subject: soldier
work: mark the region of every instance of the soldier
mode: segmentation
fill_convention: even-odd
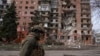
[[[42,27],[36,26],[34,27],[33,28],[28,35],[25,40],[23,40],[21,45],[20,56],[44,56],[44,49],[42,47],[43,43],[44,45],[45,40],[44,36],[45,34],[44,29]]]

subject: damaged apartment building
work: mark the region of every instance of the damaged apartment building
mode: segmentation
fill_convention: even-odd
[[[8,0],[0,0],[0,27],[2,25],[2,21],[3,21],[2,17],[3,17],[5,12],[10,4],[10,1]]]
[[[18,10],[16,10],[19,16],[19,26],[24,27],[26,31],[27,31],[27,30],[29,26],[28,24],[33,21],[30,20],[32,19],[36,19],[36,15],[34,15],[34,12],[37,11],[38,17],[39,18],[40,18],[42,22],[41,23],[42,26],[45,27],[45,31],[47,32],[46,35],[47,38],[51,38],[57,42],[62,42],[66,45],[80,44],[79,43],[86,45],[91,45],[92,43],[92,33],[91,18],[90,2],[90,0],[15,0],[16,2],[16,9]]]
[[[3,24],[2,20],[3,22],[3,17],[5,14],[5,13],[10,5],[11,5],[11,0],[0,0],[0,29],[3,25]]]

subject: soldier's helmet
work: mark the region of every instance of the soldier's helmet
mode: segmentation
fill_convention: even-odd
[[[45,29],[42,27],[37,25],[31,28],[31,32],[40,33],[45,33]]]

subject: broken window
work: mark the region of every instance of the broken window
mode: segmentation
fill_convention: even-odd
[[[74,40],[77,40],[77,36],[74,36]]]

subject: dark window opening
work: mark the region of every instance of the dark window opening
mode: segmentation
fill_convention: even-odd
[[[82,39],[83,42],[84,38],[83,35],[81,39]]]
[[[62,39],[64,39],[64,36],[59,37]]]
[[[34,3],[34,1],[31,1],[31,3]]]
[[[54,35],[54,38],[57,39],[57,35]]]
[[[70,6],[67,7],[70,8]]]
[[[77,40],[77,36],[74,36],[74,40]]]
[[[23,25],[26,25],[26,22],[23,22]]]
[[[26,10],[25,13],[26,14],[27,14]]]
[[[34,12],[30,12],[30,14],[34,14]]]
[[[31,6],[30,9],[34,9],[34,6]]]
[[[77,6],[73,5],[74,8],[77,8],[75,7]]]
[[[22,4],[22,1],[20,1],[20,4]]]
[[[56,26],[57,27],[58,27],[57,23]]]
[[[70,37],[69,35],[67,39],[68,39],[69,41]]]
[[[88,37],[86,37],[86,42],[88,39]]]
[[[27,4],[30,2],[26,1],[26,5]]]
[[[77,33],[77,30],[75,30],[74,33]]]
[[[22,6],[19,6],[20,9],[22,9]]]
[[[26,6],[25,9],[28,9],[28,6]]]

